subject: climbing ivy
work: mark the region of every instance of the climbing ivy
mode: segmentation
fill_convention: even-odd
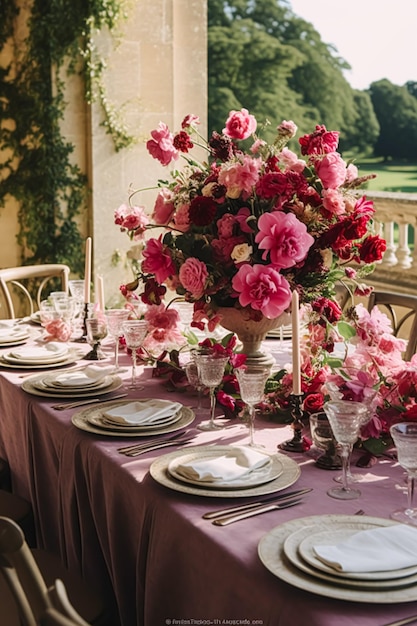
[[[107,101],[101,79],[105,67],[92,43],[94,31],[107,27],[111,31],[115,29],[120,19],[125,16],[125,0],[32,0],[27,20],[27,37],[16,46],[16,22],[23,17],[20,11],[22,0],[0,0],[0,59],[8,58],[5,52],[13,49],[13,57],[8,64],[0,62],[0,207],[4,208],[8,196],[13,196],[18,203],[19,234],[18,242],[22,248],[22,264],[53,262],[67,263],[76,275],[82,272],[82,240],[78,229],[77,218],[86,208],[88,190],[86,177],[71,159],[74,146],[61,135],[60,124],[65,114],[64,77],[66,72],[81,72],[85,79],[87,101],[91,101],[95,90],[104,108],[104,125],[114,138],[116,150],[129,144],[132,140],[122,125],[117,123],[111,106]],[[101,71],[91,73],[93,62]]]

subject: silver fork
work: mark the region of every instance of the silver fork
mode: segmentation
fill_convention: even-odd
[[[118,451],[122,454],[129,457],[134,457],[139,456],[148,452],[172,446],[185,444],[192,442],[192,437],[188,435],[181,438],[160,440],[159,442],[149,442],[146,444],[138,444],[138,446],[134,447],[127,451]]]

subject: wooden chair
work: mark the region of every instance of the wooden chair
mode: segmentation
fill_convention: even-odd
[[[373,291],[369,297],[368,306],[368,311],[370,311],[376,306],[384,313],[388,316],[392,324],[394,335],[408,340],[407,347],[404,356],[405,360],[410,360],[417,350],[417,296],[397,293],[392,293],[377,291]]]
[[[0,516],[0,606],[6,605],[10,606],[10,594],[14,601],[14,609],[21,622],[21,626],[38,626],[42,624],[46,612],[51,609],[69,620],[71,625],[83,626],[96,625],[104,626],[108,624],[103,603],[92,588],[81,577],[66,570],[55,555],[43,550],[31,550],[28,546],[21,528],[11,519]],[[8,615],[0,622],[6,626],[16,623],[16,615]]]
[[[20,307],[26,314],[31,315],[39,308],[41,300],[44,299],[47,285],[53,279],[57,279],[61,289],[68,292],[68,284],[70,269],[67,265],[61,264],[45,264],[43,265],[25,266],[2,269],[0,271],[0,295],[2,302],[2,306],[4,313],[3,318],[13,319],[17,317],[15,307],[19,303]],[[33,298],[28,287],[36,294]]]

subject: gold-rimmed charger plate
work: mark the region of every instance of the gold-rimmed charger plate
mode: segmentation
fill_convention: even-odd
[[[219,456],[219,452],[215,449],[210,449],[204,454],[186,453],[181,456],[174,459],[168,464],[168,473],[174,478],[182,482],[210,489],[234,489],[249,488],[264,484],[279,477],[283,472],[283,465],[278,455],[270,455],[270,462],[266,465],[253,471],[240,479],[235,479],[231,481],[214,481],[210,483],[191,479],[183,476],[177,469],[179,465],[197,460],[212,459]]]
[[[325,597],[354,602],[385,604],[416,601],[417,594],[417,584],[394,589],[360,589],[349,587],[345,584],[335,584],[304,571],[289,560],[284,551],[284,545],[287,539],[294,533],[308,526],[321,526],[322,530],[326,528],[334,529],[335,525],[346,522],[354,524],[358,521],[358,517],[345,515],[320,515],[303,518],[297,518],[279,525],[263,536],[258,545],[258,554],[261,561],[266,568],[278,578],[300,589]],[[360,523],[366,523],[380,525],[394,523],[387,519],[367,517],[361,517]]]
[[[216,489],[192,485],[178,480],[171,476],[168,470],[169,464],[175,459],[184,455],[184,449],[169,453],[158,458],[152,463],[150,470],[150,474],[157,482],[173,490],[189,494],[209,497],[232,498],[263,495],[277,492],[286,488],[295,483],[298,479],[301,473],[300,467],[294,460],[284,455],[277,454],[278,458],[282,465],[282,473],[276,478],[266,483],[251,487],[234,490],[230,489]],[[210,446],[198,446],[186,448],[188,454],[200,454],[205,455],[209,450],[220,454],[230,450],[230,446],[220,445],[212,445]]]
[[[155,429],[164,428],[174,424],[181,418],[181,410],[178,410],[175,414],[169,418],[156,423],[139,425],[128,424],[124,425],[119,423],[117,424],[107,419],[107,417],[103,415],[91,415],[88,419],[91,425],[107,430],[116,430],[122,432],[127,432],[132,430],[137,431],[144,431],[148,434],[149,428]]]
[[[174,432],[185,428],[191,424],[195,418],[194,412],[188,407],[182,406],[178,412],[180,416],[178,420],[171,424],[159,427],[149,426],[147,429],[143,428],[137,429],[133,427],[120,429],[116,427],[113,429],[100,427],[92,423],[98,416],[102,415],[105,410],[130,403],[131,400],[124,401],[108,401],[99,405],[81,410],[72,416],[72,424],[81,430],[105,436],[122,437],[145,437]]]
[[[22,389],[32,395],[51,398],[61,398],[65,399],[80,398],[104,395],[122,387],[123,382],[121,378],[117,376],[111,376],[112,381],[110,385],[101,388],[97,388],[79,391],[69,390],[62,393],[52,389],[39,389],[34,382],[36,383],[36,378],[32,377],[22,382]],[[39,376],[41,380],[43,375]]]
[[[64,394],[84,393],[88,393],[90,392],[95,393],[96,390],[101,390],[110,387],[114,380],[114,375],[108,374],[94,384],[78,386],[53,386],[52,381],[56,378],[57,374],[46,374],[46,373],[29,378],[29,380],[37,390],[41,391],[50,392],[60,396]]]
[[[417,574],[417,566],[413,566],[400,569],[369,572],[352,572],[338,571],[321,561],[315,554],[313,547],[315,545],[333,545],[346,540],[351,536],[361,530],[367,530],[371,528],[375,528],[375,525],[366,525],[359,527],[355,524],[353,529],[349,524],[340,524],[336,530],[331,531],[316,527],[311,528],[310,532],[306,534],[298,531],[298,538],[293,538],[298,544],[298,553],[305,563],[314,568],[314,571],[319,570],[331,576],[339,579],[341,583],[350,585],[352,580],[365,581],[371,581],[374,585],[376,580],[379,583],[383,581],[387,582]],[[379,524],[381,526],[388,526],[395,525],[395,522]],[[386,562],[388,569],[390,564]]]

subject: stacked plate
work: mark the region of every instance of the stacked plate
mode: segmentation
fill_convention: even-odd
[[[55,367],[58,365],[65,365],[74,362],[74,352],[70,350],[66,344],[55,342],[51,342],[44,345],[36,345],[17,347],[1,356],[0,364],[8,367],[32,369],[47,368]]]
[[[291,324],[289,325],[285,325],[271,330],[266,334],[266,338],[276,339],[289,340],[292,338],[292,326]]]
[[[415,601],[417,590],[417,564],[396,569],[387,555],[386,571],[340,571],[318,558],[315,549],[322,545],[331,546],[344,542],[360,531],[387,527],[397,525],[393,521],[381,518],[333,515],[324,515],[305,518],[295,519],[280,525],[263,537],[258,546],[259,557],[265,566],[279,578],[297,587],[323,596],[358,602],[387,603]],[[380,550],[380,557],[384,559],[384,550]]]
[[[21,326],[16,325],[13,320],[5,320],[0,322],[0,347],[5,348],[20,345],[26,342],[29,337],[29,333],[27,329]]]
[[[75,372],[54,373],[49,374],[45,373],[31,377],[22,383],[22,388],[27,392],[33,395],[47,397],[62,398],[87,397],[106,394],[119,388],[122,384],[121,378],[110,374],[99,376],[89,376],[80,371]]]
[[[242,446],[217,445],[189,447],[185,450],[177,450],[155,460],[150,469],[151,476],[158,482],[176,491],[211,497],[240,497],[260,495],[271,493],[284,489],[294,483],[300,475],[300,468],[292,459],[280,454],[271,455]]]
[[[75,426],[83,430],[100,434],[123,437],[143,437],[173,432],[183,429],[193,421],[195,416],[192,410],[177,402],[158,399],[142,399],[144,400],[111,402],[95,407],[91,407],[73,415],[72,421]]]

